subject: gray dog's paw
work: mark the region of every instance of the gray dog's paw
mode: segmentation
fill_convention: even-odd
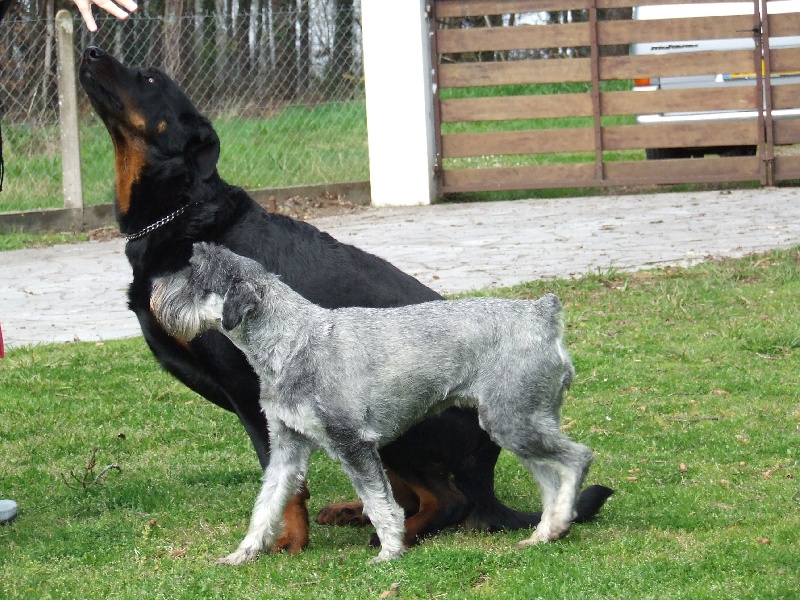
[[[257,557],[257,552],[250,552],[246,549],[237,549],[236,551],[224,557],[217,560],[215,564],[224,565],[239,565],[255,561]]]

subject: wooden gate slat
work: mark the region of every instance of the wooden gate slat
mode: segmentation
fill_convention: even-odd
[[[578,129],[556,129],[500,132],[451,134],[442,136],[442,153],[444,158],[488,156],[519,154],[534,154],[590,151],[594,149],[593,129],[588,128]]]
[[[624,150],[661,147],[668,148],[757,145],[758,140],[757,122],[738,121],[726,123],[722,128],[718,123],[680,123],[612,126],[602,128],[603,150]],[[442,136],[442,154],[444,158],[451,158],[592,151],[595,147],[592,127],[575,128],[448,134]],[[789,143],[800,134],[800,121],[790,121],[776,127],[776,136],[783,135],[785,140],[777,143]]]
[[[596,6],[601,9],[610,8],[622,8],[634,6],[665,5],[685,4],[690,3],[699,4],[714,3],[718,3],[720,0],[596,0]],[[728,1],[752,5],[754,0],[725,0]]]
[[[697,17],[666,20],[621,21],[607,21],[599,23],[598,40],[601,45],[620,44],[628,44],[640,42],[668,42],[672,41],[741,38],[752,37],[752,14],[720,17]]]
[[[565,24],[533,25],[528,24],[509,27],[491,27],[467,29],[442,29],[437,33],[438,51],[444,53],[517,50],[560,47],[589,46],[589,22]],[[608,21],[598,23],[598,40],[601,45],[628,44],[639,42],[664,42],[680,40],[691,40],[745,38],[752,38],[752,15],[738,15],[737,16],[688,18],[684,19],[641,21]]]
[[[753,72],[753,50],[734,50],[727,51],[687,52],[680,55],[659,55],[612,57],[606,57],[601,60],[601,78],[606,79],[631,79],[643,77],[662,77],[717,74],[724,73]]]
[[[583,58],[565,58],[561,59],[508,61],[506,62],[441,64],[439,68],[439,85],[443,87],[460,87],[567,82],[584,82],[590,80],[590,60]],[[752,71],[753,52],[748,50],[687,53],[678,62],[673,55],[606,57],[600,59],[600,72],[602,79],[628,79],[638,77],[658,77],[700,75]],[[800,60],[800,49],[796,58],[793,64],[797,65]]]
[[[555,118],[591,116],[592,112],[591,98],[589,94],[581,93],[572,94],[556,94],[476,98],[446,99],[441,101],[442,122],[461,122]]]
[[[560,11],[589,8],[590,4],[589,0],[437,0],[435,4],[436,16],[440,18],[447,17],[459,17],[542,12],[547,11]],[[671,4],[684,4],[690,1],[696,3],[714,3],[720,0],[597,0],[597,8],[621,8],[637,6]],[[752,4],[752,0],[725,0],[736,2]]]
[[[800,13],[786,13],[782,14],[775,14],[769,15],[769,25],[771,37],[796,36],[800,30]]]
[[[441,122],[466,122],[579,117],[592,115],[591,96],[586,93],[572,93],[498,97],[445,99],[441,101]],[[685,89],[611,92],[601,93],[601,113],[606,116],[696,111],[739,110],[751,110],[756,108],[755,87],[737,86],[724,89]],[[795,107],[800,93],[800,83],[796,86],[775,86],[774,91],[774,106],[781,108]]]
[[[605,163],[608,185],[632,185],[648,183],[666,184],[741,181],[753,181],[759,179],[759,169],[761,162],[758,157],[740,157],[708,158],[700,159],[678,159],[672,160],[609,162]]]
[[[776,120],[773,122],[774,140],[775,144],[780,145],[800,144],[800,119],[792,119],[790,120]]]
[[[792,156],[776,156],[774,159],[774,173],[776,181],[783,181],[793,179],[800,179],[800,155],[794,155]]]
[[[771,67],[774,73],[787,72],[797,72],[800,67],[800,48],[784,48],[782,49],[774,49],[770,50]]]
[[[441,29],[437,35],[439,52],[481,52],[495,50],[525,50],[537,48],[550,48],[589,45],[589,23],[567,23],[555,25],[519,25],[515,27],[484,27],[473,29]]]
[[[588,81],[590,77],[590,59],[570,59],[508,61],[501,63],[468,63],[442,64],[439,68],[439,86],[444,87],[464,87],[498,85],[527,84]]]
[[[625,161],[604,163],[606,178],[601,181],[596,180],[594,163],[578,163],[534,166],[444,170],[442,192],[449,193],[476,191],[497,191],[519,189],[537,189],[557,187],[580,187],[696,183],[714,183],[736,181],[753,181],[759,178],[760,160],[756,157],[729,157],[725,158],[683,159],[656,161]]]
[[[683,112],[729,110],[753,110],[757,107],[754,87],[737,86],[724,89],[708,89],[696,88],[661,90],[609,92],[601,95],[602,115],[653,114]]]
[[[719,123],[707,122],[696,122],[663,124],[627,125],[604,128],[604,147],[609,150],[617,150],[647,148],[673,148],[754,145],[758,143],[757,122],[735,121],[726,123],[721,127]]]
[[[585,46],[589,44],[589,22],[564,24],[519,25],[511,27],[491,27],[467,29],[443,29],[438,32],[438,51],[444,53],[517,50],[558,47]],[[607,21],[598,23],[598,40],[601,45],[613,45],[649,42],[655,43],[685,40],[752,38],[752,15],[737,15],[722,17],[704,17],[669,20],[635,21]]]
[[[438,18],[449,17],[460,17],[511,14],[580,9],[588,8],[589,0],[440,0],[435,3],[435,13]]]
[[[446,193],[473,191],[493,191],[519,189],[538,189],[552,187],[563,187],[566,182],[575,187],[594,185],[594,163],[574,163],[568,164],[516,167],[505,167],[482,169],[461,169],[444,171],[442,191]]]
[[[773,109],[780,109],[797,108],[800,104],[800,84],[788,84],[784,85],[772,85],[772,99]]]

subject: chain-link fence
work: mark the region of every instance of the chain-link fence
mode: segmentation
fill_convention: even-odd
[[[368,180],[367,136],[357,6],[344,21],[325,0],[311,0],[299,10],[275,12],[266,7],[258,11],[229,14],[197,14],[171,19],[136,14],[126,21],[98,18],[99,32],[91,35],[75,15],[74,20],[76,62],[87,45],[97,45],[126,63],[156,67],[168,73],[183,88],[201,112],[212,119],[221,140],[220,174],[231,182],[251,189],[306,184]],[[0,211],[62,206],[61,161],[59,140],[56,54],[53,19],[20,19],[10,15],[0,25],[0,118],[7,175],[0,198]],[[79,86],[81,157],[85,204],[110,202],[113,194],[113,151],[109,137]]]

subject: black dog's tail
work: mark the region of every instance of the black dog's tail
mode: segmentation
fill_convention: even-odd
[[[504,530],[508,531],[525,528],[533,528],[541,522],[542,512],[527,513],[514,510],[503,504],[494,496],[489,502],[478,503],[466,518],[465,524],[470,528],[492,532]],[[586,522],[596,516],[609,497],[614,493],[612,489],[602,485],[592,485],[582,491],[577,502],[577,515],[574,522],[579,523]]]
[[[602,485],[593,485],[584,489],[579,496],[576,508],[577,515],[573,523],[582,523],[590,520],[594,518],[610,496],[615,492],[612,489]]]

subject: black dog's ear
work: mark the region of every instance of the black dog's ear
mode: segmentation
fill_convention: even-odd
[[[252,285],[246,282],[238,282],[233,284],[226,294],[223,301],[222,319],[221,326],[226,331],[230,331],[240,325],[245,316],[257,306],[259,299],[255,289]]]
[[[201,179],[206,180],[215,172],[220,153],[220,141],[210,122],[205,117],[200,117],[191,120],[188,124],[193,130],[193,134],[186,146],[186,152],[189,159],[197,168],[198,173]]]

